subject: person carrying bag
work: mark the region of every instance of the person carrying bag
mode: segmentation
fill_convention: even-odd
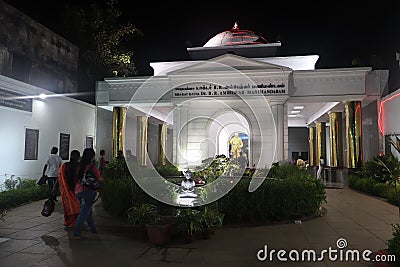
[[[49,217],[53,212],[55,208],[55,203],[53,199],[50,198],[45,201],[43,208],[41,212],[42,216],[47,217]]]
[[[83,152],[79,167],[78,178],[76,182],[75,189],[75,194],[80,203],[80,211],[75,225],[73,231],[73,239],[84,239],[81,235],[84,223],[87,222],[91,233],[96,234],[97,232],[94,220],[92,214],[92,210],[93,204],[96,198],[98,189],[90,187],[84,180],[91,180],[95,179],[100,182],[102,181],[102,177],[98,168],[94,163],[95,157],[95,151],[91,148],[86,148]]]

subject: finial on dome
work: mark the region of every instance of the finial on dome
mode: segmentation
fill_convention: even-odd
[[[239,27],[237,22],[235,22],[234,25],[231,30],[239,30]]]

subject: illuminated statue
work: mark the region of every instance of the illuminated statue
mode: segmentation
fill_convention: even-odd
[[[195,187],[195,182],[191,177],[191,171],[189,170],[188,169],[185,173],[185,178],[181,183],[182,190],[187,193],[189,192],[193,192]]]
[[[194,206],[197,200],[197,195],[195,192],[195,182],[191,177],[191,172],[192,171],[188,170],[185,173],[185,178],[181,183],[180,191],[178,195],[178,202],[180,206]]]
[[[243,147],[243,143],[241,139],[238,134],[239,133],[235,133],[235,134],[231,139],[229,142],[229,143],[231,146],[231,150],[232,158],[238,158],[240,156],[241,148]]]

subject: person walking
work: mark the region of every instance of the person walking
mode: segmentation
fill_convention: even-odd
[[[92,214],[92,210],[93,204],[97,194],[95,190],[89,188],[81,184],[81,181],[85,173],[89,173],[93,176],[100,181],[103,181],[99,170],[96,164],[94,164],[95,158],[95,152],[93,148],[87,148],[83,151],[81,160],[79,165],[79,169],[77,179],[75,185],[75,194],[80,203],[80,210],[75,226],[73,230],[73,239],[84,239],[81,235],[84,223],[87,222],[91,233],[96,234],[97,232],[94,220]]]
[[[53,194],[56,194],[57,190],[60,190],[62,204],[64,212],[64,223],[65,229],[73,228],[75,226],[80,210],[80,204],[78,200],[75,195],[75,186],[77,179],[79,169],[80,153],[78,150],[72,150],[70,154],[70,161],[62,164],[59,170],[58,179],[54,186],[53,190]]]
[[[317,174],[317,178],[322,180],[323,179],[322,175],[323,177],[322,173],[324,168],[325,163],[324,161],[324,157],[322,156],[320,156],[318,168]]]
[[[103,149],[101,150],[100,151],[99,166],[99,170],[101,174],[103,170],[106,165],[105,154],[105,150]]]
[[[44,166],[42,176],[47,176],[48,188],[48,198],[52,200],[57,201],[55,193],[53,196],[52,192],[54,185],[58,179],[58,175],[59,169],[62,163],[62,159],[58,154],[57,156],[58,151],[58,147],[52,147],[50,153],[50,154],[47,159]]]

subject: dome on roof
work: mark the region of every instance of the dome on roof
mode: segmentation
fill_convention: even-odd
[[[239,29],[238,25],[239,24],[235,23],[232,29],[227,31],[222,32],[211,38],[203,47],[210,47],[229,46],[242,45],[265,44],[269,43],[262,37],[249,30],[243,30]]]

